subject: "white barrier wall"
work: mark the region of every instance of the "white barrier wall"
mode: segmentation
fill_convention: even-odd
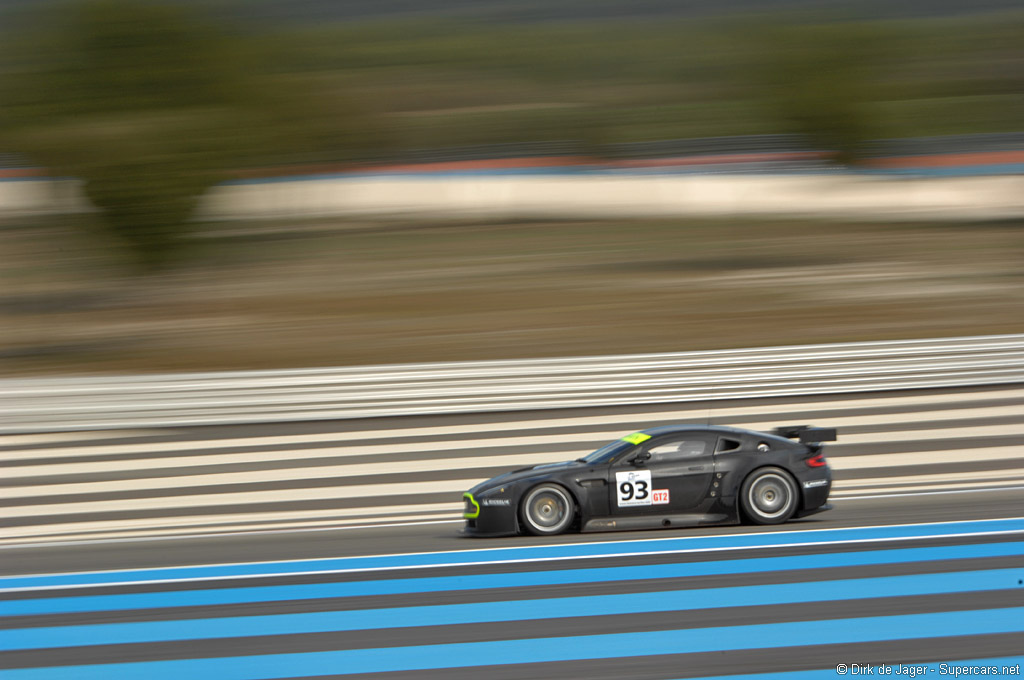
[[[577,217],[774,216],[855,218],[860,219],[996,219],[1024,216],[1024,175],[959,178],[918,179],[851,175],[594,175],[492,176],[453,177],[449,176],[339,177],[242,183],[215,187],[204,200],[198,217],[217,220],[326,216],[391,217],[552,218]],[[0,217],[75,212],[89,209],[76,180],[0,180]]]
[[[732,399],[1024,383],[1024,335],[1003,335],[629,355],[224,372],[36,378],[0,378],[0,434],[65,430],[221,424],[571,408],[633,404],[674,403]]]
[[[91,209],[81,192],[78,180],[56,179],[19,179],[0,180],[0,217],[13,217],[46,214],[62,214],[87,211]]]
[[[402,177],[333,178],[224,185],[211,192],[203,207],[203,215],[215,219],[340,215],[344,216],[467,217],[492,218],[733,216],[760,215],[821,216],[863,219],[988,219],[1024,216],[1024,176],[933,179],[882,178],[849,175],[811,176],[732,175],[724,176],[546,176]]]

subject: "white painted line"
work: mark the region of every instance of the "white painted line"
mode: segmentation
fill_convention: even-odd
[[[840,430],[840,442],[845,444],[850,436],[870,436],[882,441],[888,440],[889,435],[898,431],[886,431],[844,435],[842,427],[863,427],[901,425],[923,422],[945,423],[952,420],[997,418],[1017,416],[1024,419],[1024,403],[1007,407],[991,408],[981,407],[907,413],[896,413],[880,415],[867,415],[829,418],[813,424],[824,426],[834,427]],[[778,426],[778,420],[769,420],[737,422],[735,426],[760,431],[768,431]],[[997,424],[976,426],[975,427],[989,428],[1001,427]]]
[[[148,535],[155,536],[184,531],[200,531],[189,527],[203,524],[216,525],[222,530],[231,523],[251,522],[253,528],[269,526],[266,522],[292,520],[291,524],[274,523],[278,527],[333,523],[338,525],[354,521],[367,522],[366,514],[381,515],[411,513],[419,515],[443,513],[457,516],[461,506],[455,502],[417,505],[389,506],[317,511],[301,511],[200,515],[157,518],[128,519],[92,522],[50,524],[39,526],[15,527],[8,528],[0,545],[15,541],[22,543],[35,539],[42,540],[57,534],[69,536],[80,534],[114,535],[146,531]],[[927,476],[910,476],[853,480],[848,483],[838,482],[833,486],[831,501],[862,495],[872,487],[883,487],[896,491],[907,489],[968,489],[980,486],[987,487],[1015,486],[1021,483],[1022,468],[1009,480],[986,473],[974,473],[972,477],[986,480],[973,484],[959,479],[963,476],[954,474],[945,476],[959,481],[949,484],[906,486],[907,483],[919,479],[927,481]],[[245,531],[245,527],[240,527],[238,531]]]
[[[113,439],[122,439],[140,437],[151,437],[164,435],[171,430],[145,429],[147,430],[110,430],[42,433],[33,434],[5,435],[0,435],[0,452],[6,447],[46,444],[56,444],[94,440]]]
[[[382,478],[397,474],[422,472],[466,470],[493,467],[510,469],[547,463],[564,461],[567,455],[562,452],[473,458],[428,459],[413,461],[384,461],[335,466],[287,468],[257,471],[237,472],[95,482],[86,482],[0,488],[0,499],[12,499],[38,496],[152,490],[180,489],[231,484],[248,484],[355,477],[360,476]]]
[[[560,562],[608,558],[709,553],[723,553],[747,550],[751,551],[783,547],[787,548],[816,547],[831,545],[855,545],[915,541],[950,537],[945,534],[923,536],[852,539],[823,542],[818,541],[777,545],[728,546],[708,548],[673,549],[625,553],[508,559],[471,562],[471,566],[488,566],[514,564]],[[466,566],[466,563],[450,562],[440,564],[330,569],[303,571],[290,571],[284,574],[270,573],[184,578],[158,579],[142,581],[129,581],[31,587],[0,588],[0,593],[13,592],[45,591],[144,584],[186,583],[243,580],[281,576],[287,577],[389,571],[410,571],[428,568],[444,568]],[[955,534],[955,538],[972,538],[1022,534],[1024,530],[1014,529]],[[331,528],[293,530],[298,533],[317,531],[331,531]],[[432,523],[455,523],[459,520],[440,520]],[[153,540],[173,540],[177,538],[172,536]],[[352,528],[376,528],[369,526]],[[267,533],[282,533],[273,531]]]
[[[196,507],[218,507],[227,505],[314,500],[330,500],[424,494],[429,493],[451,493],[460,495],[467,490],[484,479],[447,480],[432,482],[383,483],[342,487],[312,488],[256,492],[239,492],[220,494],[197,494],[180,496],[119,500],[99,500],[57,504],[22,505],[3,509],[3,515],[7,518],[136,510],[151,510]]]
[[[954,463],[974,463],[988,461],[1020,459],[1024,464],[1024,444],[1015,446],[990,447],[971,449],[943,450],[920,452],[876,454],[877,455],[829,456],[827,447],[825,450],[826,456],[831,469],[838,471],[909,466]]]
[[[913,478],[898,478],[895,484],[879,488],[863,487],[842,488],[830,494],[830,499],[840,499],[845,497],[849,494],[854,495],[860,495],[877,491],[897,492],[922,490],[988,488],[1011,487],[1019,484],[1023,481],[1020,477],[1008,480],[990,480],[979,482],[967,483],[934,484],[908,485],[904,482],[913,481]]]
[[[840,483],[841,488],[862,488],[911,483],[920,484],[931,482],[967,483],[976,480],[984,480],[996,482],[1002,480],[1009,480],[1024,474],[1024,469],[1013,469],[1011,470],[995,470],[955,473],[922,474],[891,477],[879,477],[844,480]]]
[[[1013,424],[1011,425],[997,425],[941,429],[919,430],[909,430],[880,433],[871,433],[844,435],[839,432],[840,444],[854,444],[890,442],[924,441],[942,439],[956,439],[1001,436],[1024,436],[1024,424]]]
[[[66,541],[87,539],[92,540],[122,538],[165,538],[186,535],[192,536],[261,534],[270,531],[300,530],[313,528],[344,529],[350,526],[368,527],[407,526],[423,523],[430,524],[440,522],[463,522],[461,511],[429,512],[371,518],[367,517],[344,518],[309,521],[248,523],[243,526],[233,523],[213,524],[209,526],[194,526],[171,528],[155,527],[151,529],[92,531],[55,532],[18,538],[0,538],[0,546],[23,546],[36,545],[40,542]]]
[[[355,476],[378,477],[374,484],[322,489],[235,492],[121,500],[96,499],[72,503],[44,503],[0,510],[3,517],[223,506],[238,503],[280,503],[313,499],[357,498],[424,493],[460,493],[481,480],[441,480],[434,482],[386,483],[388,475],[429,471],[516,467],[572,459],[591,451],[591,447],[570,452],[532,453],[402,461],[355,462],[351,464],[126,480],[96,481],[0,488],[0,498],[45,500],[47,496],[209,487],[218,484],[248,484]],[[615,418],[591,416],[580,418],[473,424],[453,428],[435,427],[305,435],[326,442],[349,437],[351,445],[321,449],[216,453],[228,442],[259,446],[278,439],[296,442],[293,436],[188,442],[156,442],[179,453],[184,445],[210,451],[209,455],[34,466],[29,464],[4,470],[5,478],[23,478],[44,475],[97,475],[108,472],[264,462],[287,465],[289,459],[345,458],[451,449],[487,453],[510,447],[581,442],[596,446],[622,435],[623,430],[507,437],[508,433],[548,427],[611,426]],[[76,523],[63,522],[6,530],[4,540],[26,542],[87,533],[95,537],[145,533],[149,535],[199,531],[198,524],[225,526],[234,521],[242,534],[249,528],[269,525],[270,519],[288,521],[288,527],[356,521],[342,518],[378,512],[373,508],[354,508],[344,511],[294,511],[172,517]],[[836,417],[820,425],[846,426],[1005,416],[1021,414],[1024,405],[992,408],[968,407],[973,399],[1012,398],[1024,397],[1024,390],[1000,390],[992,392],[823,402],[839,406],[836,410],[870,407],[870,402],[949,403],[960,407],[929,412]],[[920,493],[927,489],[950,491],[1019,484],[1024,469],[1020,466],[1005,470],[873,478],[838,482],[832,491],[835,499],[859,498],[876,491]],[[1022,445],[986,448],[871,455],[842,455],[828,458],[836,471],[950,463],[1024,459]],[[840,435],[840,442],[858,444],[1001,435],[1024,435],[1024,423],[961,428]],[[359,442],[374,436],[411,437],[421,433],[448,435],[476,431],[492,436],[452,442],[401,442],[390,445],[363,446]],[[677,420],[703,421],[710,412],[704,411],[664,411],[614,416],[622,422],[633,422],[646,416],[688,415]],[[794,405],[773,404],[768,407],[721,408],[718,412],[762,414],[767,410],[793,410]],[[55,433],[74,441],[118,435],[139,436],[116,430],[107,432]],[[147,445],[114,445],[78,448],[86,456]],[[48,457],[72,447],[21,452],[34,457]],[[768,429],[780,422],[737,423],[753,429]],[[807,408],[822,412],[822,403],[812,403]],[[418,514],[428,506],[406,506]],[[12,440],[0,436],[0,444]],[[17,459],[30,464],[31,458]]]
[[[23,539],[27,536],[44,536],[54,534],[67,535],[105,531],[134,531],[173,529],[205,525],[225,525],[244,522],[259,523],[280,522],[283,527],[287,521],[342,520],[351,521],[352,517],[365,522],[383,520],[390,515],[429,514],[444,513],[461,516],[462,503],[440,503],[319,510],[223,514],[186,515],[169,517],[126,519],[111,521],[74,522],[5,528],[0,543],[10,539]]]
[[[0,498],[11,499],[50,495],[61,495],[186,488],[235,484],[247,484],[364,476],[369,477],[418,472],[491,468],[514,468],[571,460],[585,454],[587,449],[574,452],[564,452],[477,457],[426,459],[411,461],[386,461],[315,467],[281,468],[268,470],[201,474],[105,481],[74,482],[14,487],[0,487]],[[948,463],[1024,459],[1024,446],[1008,446],[974,449],[834,457],[829,459],[831,467],[838,471]],[[3,474],[9,478],[22,478],[42,467],[58,469],[62,466],[38,466],[6,469]],[[127,471],[130,467],[122,467],[115,463],[103,463],[104,470]]]
[[[158,442],[97,447],[60,447],[28,452],[0,452],[0,460],[15,460],[36,457],[67,457],[216,449],[232,447],[261,446],[333,442],[340,444],[357,443],[368,439],[437,436],[476,433],[494,433],[499,437],[504,433],[549,428],[593,425],[608,426],[614,423],[630,423],[650,421],[652,425],[668,422],[704,422],[725,419],[734,421],[740,416],[763,416],[767,411],[841,411],[860,408],[879,408],[919,404],[969,404],[973,401],[1000,399],[1024,399],[1024,390],[1014,389],[969,393],[958,393],[865,399],[815,400],[748,407],[719,407],[711,409],[657,410],[642,413],[519,421],[512,420],[486,423],[397,429],[286,435],[193,441]],[[904,422],[913,419],[915,413],[871,417],[853,417],[843,425]],[[94,433],[66,433],[79,439],[97,438]],[[833,426],[832,420],[816,424]],[[787,424],[772,421],[771,427]],[[955,410],[971,410],[965,406]],[[895,419],[881,421],[881,417]],[[926,419],[933,419],[925,412]]]
[[[354,442],[346,446],[309,449],[297,449],[189,456],[78,464],[96,466],[100,469],[139,469],[221,464],[236,464],[285,460],[289,458],[310,459],[334,457],[364,457],[383,454],[414,453],[430,451],[481,450],[514,446],[549,445],[579,442],[591,442],[596,447],[630,433],[620,430],[553,435],[544,435],[513,437],[499,437],[484,439],[443,441],[428,443],[411,443],[366,445]],[[70,469],[70,464],[55,464],[48,466],[34,466],[36,470],[48,467],[51,474]],[[12,469],[19,470],[31,469],[24,467]],[[174,450],[182,451],[180,446]]]
[[[231,465],[331,458],[359,458],[383,454],[414,453],[437,450],[444,451],[478,450],[482,453],[519,446],[560,445],[587,441],[592,446],[574,451],[549,454],[520,454],[527,460],[526,456],[537,456],[538,463],[573,459],[590,452],[595,447],[622,436],[622,431],[596,432],[466,440],[443,442],[338,447],[245,452],[199,456],[182,456],[86,463],[69,463],[13,466],[4,470],[4,476],[10,479],[53,475],[100,474],[104,472],[153,470],[218,465]],[[840,431],[840,442],[846,444],[880,444],[903,441],[924,441],[948,438],[1014,435],[1024,437],[1024,424],[1009,425],[844,435]],[[930,455],[947,458],[947,462],[954,462],[955,452],[915,452],[913,453],[863,457],[865,462],[889,460],[912,460],[911,456]],[[374,466],[397,470],[403,466],[417,472],[416,465],[428,464],[427,461],[407,462],[383,460],[377,463],[347,466],[353,470],[362,470]],[[450,467],[436,469],[454,469],[505,465],[500,459],[514,461],[514,456],[494,457],[494,463],[477,464],[473,458],[451,459]],[[841,469],[854,457],[838,456],[833,461],[837,469]],[[1004,453],[1013,447],[992,447],[970,451],[990,450]],[[749,429],[767,429],[767,424],[740,424]],[[868,467],[913,464],[895,463],[863,466]],[[1024,457],[1024,447],[1015,447],[1021,455],[1008,457]],[[350,475],[368,473],[351,471]],[[521,464],[509,461],[510,466]],[[258,476],[263,473],[244,473]],[[226,477],[234,473],[223,473]]]
[[[51,539],[47,542],[35,543],[20,543],[0,546],[0,551],[13,549],[58,547],[100,545],[116,543],[143,542],[210,538],[211,536],[222,537],[300,533],[373,529],[444,524],[462,524],[464,520],[443,519],[375,524],[367,524],[331,527],[322,527],[291,529],[280,529],[245,531],[239,530],[214,533],[164,536],[142,536],[126,538],[117,538],[57,541]],[[32,589],[6,589],[0,588],[0,592],[13,592],[21,590],[49,590],[51,587]]]
[[[1017,490],[1024,490],[1024,486],[1011,486],[996,488],[987,486],[982,488],[959,489],[955,489],[940,491],[928,491],[897,493],[885,493],[873,495],[852,496],[841,498],[842,502],[851,501],[875,499],[897,498],[924,496],[975,493],[982,493],[1001,492]]]
[[[312,564],[341,559],[369,559],[408,556],[436,556],[445,557],[478,552],[482,549],[495,553],[502,553],[561,545],[588,546],[602,545],[607,546],[643,544],[657,541],[702,540],[764,534],[777,532],[788,535],[814,534],[859,530],[923,527],[938,527],[963,523],[945,521],[789,530],[771,529],[741,530],[726,534],[699,535],[690,537],[665,537],[564,543],[552,542],[458,550],[376,554],[345,557],[327,557],[298,560],[281,560],[178,565],[166,567],[58,572],[4,576],[3,580],[52,576],[74,576],[131,573],[169,569],[192,569],[240,566],[268,566],[300,562]],[[730,546],[711,548],[678,549],[606,554],[508,559],[474,562],[473,565],[507,564],[598,559],[610,556],[625,557],[644,555],[678,554],[778,548],[778,544],[766,544],[762,546]],[[1023,529],[966,532],[954,534],[932,534],[909,537],[902,536],[859,539],[838,539],[827,541],[786,543],[784,547],[839,545],[921,540],[947,537],[966,538],[1024,533]],[[465,566],[464,562],[453,561],[444,563],[299,571],[288,571],[286,576],[385,571],[400,571],[453,566]],[[256,574],[148,580],[147,584],[162,583],[212,581],[263,578],[280,574],[273,572]],[[20,588],[0,588],[0,592],[30,591],[112,586],[132,584],[140,581],[112,582]],[[1024,520],[1023,516],[969,520],[973,524]],[[189,537],[180,536],[152,540],[184,540]]]

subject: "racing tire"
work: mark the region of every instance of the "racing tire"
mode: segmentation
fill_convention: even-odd
[[[532,535],[555,535],[563,532],[571,525],[575,516],[575,504],[573,499],[563,487],[553,484],[540,484],[526,493],[520,506],[520,517],[523,527]]]
[[[761,525],[780,524],[790,519],[797,510],[799,499],[796,483],[788,472],[778,467],[766,467],[754,471],[742,483],[740,495],[740,503],[743,514],[752,523]]]

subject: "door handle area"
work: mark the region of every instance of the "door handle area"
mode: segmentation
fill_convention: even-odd
[[[691,466],[687,469],[690,471],[703,471],[706,467],[702,465],[698,466]]]

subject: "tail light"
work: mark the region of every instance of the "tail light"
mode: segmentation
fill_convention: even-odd
[[[817,468],[826,466],[827,462],[823,453],[819,453],[805,460],[808,466],[813,468]]]

